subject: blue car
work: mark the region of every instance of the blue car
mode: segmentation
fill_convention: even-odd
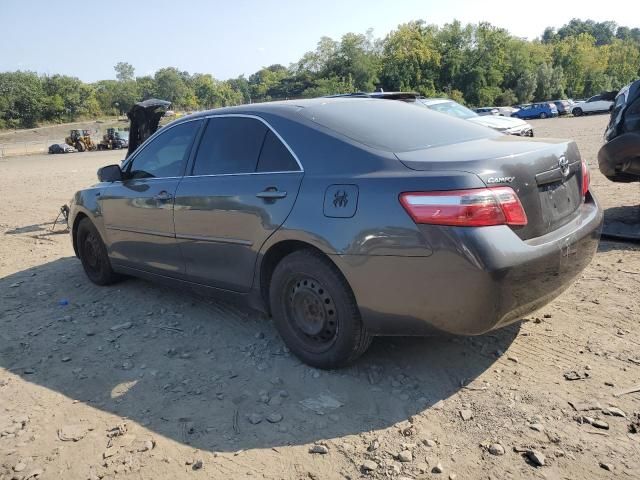
[[[511,116],[523,119],[542,118],[554,117],[558,116],[558,110],[555,104],[546,102],[541,102],[539,103],[527,104],[518,106],[519,110],[511,114]]]

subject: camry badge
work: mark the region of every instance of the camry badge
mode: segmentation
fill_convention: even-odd
[[[504,177],[490,177],[487,179],[487,183],[489,184],[504,183],[511,183],[515,180],[515,176],[506,176]]]

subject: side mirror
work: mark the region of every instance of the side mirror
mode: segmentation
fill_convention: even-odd
[[[119,165],[113,164],[115,165],[109,165],[98,169],[97,174],[98,178],[100,182],[108,182],[121,181],[123,177],[122,171]]]

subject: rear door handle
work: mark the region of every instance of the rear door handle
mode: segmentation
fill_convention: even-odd
[[[157,201],[168,201],[173,199],[173,195],[166,191],[161,191],[161,192],[154,196],[153,199]]]
[[[287,191],[279,191],[274,187],[270,187],[261,192],[256,194],[256,197],[261,198],[267,200],[272,200],[285,198],[287,195]]]

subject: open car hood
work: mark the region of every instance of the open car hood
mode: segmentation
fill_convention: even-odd
[[[149,99],[144,101],[134,104],[127,114],[130,121],[130,125],[129,142],[127,154],[127,158],[148,138],[158,129],[159,121],[168,109],[171,104],[169,101],[157,99]]]

